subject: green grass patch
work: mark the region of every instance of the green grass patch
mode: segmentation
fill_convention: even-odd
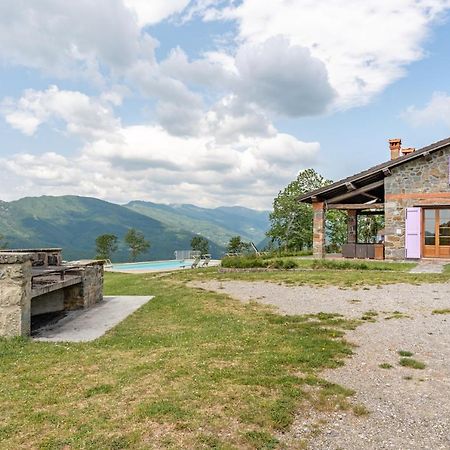
[[[102,394],[107,394],[113,391],[113,386],[108,384],[101,384],[88,389],[87,388],[85,395],[86,398],[93,397],[91,396]]]
[[[354,405],[352,409],[354,414],[357,416],[364,416],[369,414],[369,410],[363,405],[359,404],[358,405]]]
[[[267,266],[265,271],[255,272],[221,272],[221,268],[214,267],[193,271],[187,270],[165,275],[165,277],[182,281],[203,280],[213,279],[220,281],[236,280],[249,281],[263,281],[293,285],[302,285],[323,286],[334,285],[344,288],[353,288],[373,286],[382,286],[387,284],[400,283],[418,284],[427,283],[442,283],[450,281],[450,271],[440,274],[416,274],[406,272],[401,266],[405,263],[385,263],[369,262],[365,264],[382,264],[394,267],[400,265],[399,270],[360,270],[312,269],[313,259],[298,258],[294,260],[298,265],[297,270],[292,271],[284,270],[277,270],[271,271]]]
[[[338,315],[280,316],[267,307],[253,303],[243,304],[224,295],[186,287],[182,282],[189,273],[202,277],[214,272],[209,270],[173,274],[105,274],[105,295],[155,295],[153,299],[100,339],[90,343],[71,343],[55,344],[22,339],[0,340],[0,448],[69,448],[74,449],[149,448],[149,443],[156,448],[272,448],[277,445],[275,436],[290,427],[300,407],[323,409],[351,408],[345,398],[353,392],[320,379],[321,369],[339,367],[352,350],[343,337],[346,329],[357,326],[358,321],[348,321]]]
[[[398,353],[400,356],[405,357],[409,357],[413,356],[413,352],[410,351],[400,350],[399,349]]]
[[[399,311],[394,311],[390,313],[385,317],[385,320],[405,319],[411,318],[411,317],[404,313]]]
[[[402,366],[421,370],[425,368],[427,366],[422,362],[412,358],[411,358],[404,357],[400,359],[399,364]]]
[[[450,308],[446,308],[444,309],[436,309],[431,312],[434,314],[441,315],[450,314]]]
[[[416,264],[412,263],[391,263],[372,261],[363,261],[343,260],[321,259],[312,260],[311,268],[316,269],[343,270],[378,271],[407,271],[416,266]]]
[[[372,310],[368,310],[370,311],[367,311],[362,315],[361,320],[372,322],[376,322],[376,317],[378,316],[378,312]]]
[[[380,366],[379,367],[383,369],[390,369],[394,367],[391,364],[387,363],[382,363],[378,365]]]
[[[279,440],[274,437],[270,434],[266,432],[254,431],[250,431],[245,433],[245,437],[247,441],[251,446],[252,448],[260,450],[270,450],[276,448]]]

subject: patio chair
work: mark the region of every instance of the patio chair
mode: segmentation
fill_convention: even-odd
[[[209,254],[205,254],[204,257],[203,264],[202,262],[202,267],[208,267],[208,265],[211,260],[211,255]]]
[[[195,258],[191,266],[192,269],[197,268],[200,262],[201,258],[200,256],[195,256]]]

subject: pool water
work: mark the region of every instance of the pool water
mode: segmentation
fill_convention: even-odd
[[[137,271],[135,270],[144,271],[157,271],[183,268],[190,267],[191,263],[185,260],[169,260],[167,261],[153,261],[134,263],[113,264],[110,268],[113,270],[122,271]]]

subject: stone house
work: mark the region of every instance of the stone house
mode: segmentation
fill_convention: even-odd
[[[325,254],[325,214],[327,209],[338,209],[347,211],[347,243],[343,247],[343,257],[386,259],[395,260],[430,258],[450,258],[450,137],[417,150],[410,148],[401,148],[401,139],[389,139],[391,160],[322,188],[306,193],[300,197],[298,201],[311,203],[314,211],[313,238],[313,252],[315,257],[322,258]],[[367,244],[357,242],[357,231],[358,215],[384,214],[385,224],[382,242]]]

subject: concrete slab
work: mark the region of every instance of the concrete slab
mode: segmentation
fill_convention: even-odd
[[[445,265],[449,264],[449,261],[439,260],[420,260],[417,266],[410,270],[410,273],[442,273]]]
[[[59,342],[86,342],[94,340],[102,336],[107,331],[119,323],[154,297],[150,296],[105,296],[103,301],[88,309],[73,311],[68,312],[66,316],[57,322],[49,326],[39,329],[33,337],[33,339],[38,341]]]

